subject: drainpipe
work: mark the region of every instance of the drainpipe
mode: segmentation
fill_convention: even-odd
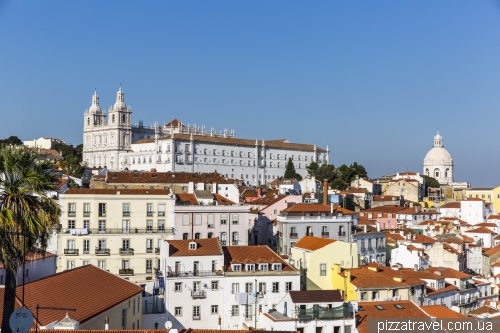
[[[257,299],[258,301],[257,294],[257,279],[255,279],[255,288],[256,292],[254,312],[254,329],[257,329],[256,325],[257,319],[257,307],[258,303]]]
[[[107,315],[105,318],[105,330],[108,330],[109,328],[109,319]]]

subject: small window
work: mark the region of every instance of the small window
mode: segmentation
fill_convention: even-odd
[[[398,309],[404,309],[404,307],[403,306],[399,304],[395,304],[394,306]]]
[[[232,270],[235,271],[241,271],[241,264],[233,264],[232,266]]]
[[[218,281],[212,281],[211,284],[211,290],[218,290]]]
[[[177,317],[182,316],[182,307],[175,307],[175,316]]]
[[[194,242],[190,242],[189,245],[189,249],[191,250],[195,250],[197,248],[197,244]]]
[[[175,284],[175,292],[182,292],[182,283],[180,282],[176,283]]]
[[[386,310],[380,305],[376,305],[375,307],[379,310]]]
[[[212,305],[211,308],[211,313],[214,314],[218,314],[218,305]]]

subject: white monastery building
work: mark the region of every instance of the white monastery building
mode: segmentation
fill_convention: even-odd
[[[215,128],[207,131],[205,127],[186,126],[176,119],[164,125],[144,126],[141,121],[136,125],[132,125],[132,110],[124,103],[124,94],[120,86],[114,106],[109,108],[107,113],[100,108],[98,94],[94,93],[91,107],[84,112],[83,162],[86,166],[94,168],[105,167],[111,170],[129,170],[148,171],[155,168],[158,172],[217,172],[229,178],[237,178],[252,184],[265,184],[283,175],[289,158],[293,160],[296,171],[304,178],[307,174],[306,166],[314,161],[320,164],[329,163],[329,148],[323,149],[315,145],[292,143],[285,139],[267,141],[235,138],[233,130],[216,133]]]

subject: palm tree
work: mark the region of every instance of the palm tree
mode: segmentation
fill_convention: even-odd
[[[6,273],[3,315],[3,320],[1,329],[2,333],[10,333],[9,320],[10,316],[14,310],[15,302],[15,293],[17,282],[17,271],[25,260],[27,251],[34,248],[35,246],[45,250],[52,231],[58,226],[60,211],[58,203],[51,195],[56,188],[57,180],[52,170],[53,165],[49,162],[36,160],[37,155],[33,151],[22,148],[7,148],[0,151],[0,259],[4,265]]]

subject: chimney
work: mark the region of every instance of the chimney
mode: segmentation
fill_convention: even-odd
[[[381,230],[381,223],[379,222],[376,223],[377,227],[377,231],[380,232]]]
[[[323,204],[328,205],[328,180],[326,179],[324,179],[323,190]]]
[[[365,223],[364,228],[364,233],[367,233],[367,226]]]
[[[109,328],[109,319],[107,315],[105,318],[105,330],[108,330]]]
[[[213,182],[212,191],[213,194],[216,194],[217,192],[217,183],[215,182]]]

